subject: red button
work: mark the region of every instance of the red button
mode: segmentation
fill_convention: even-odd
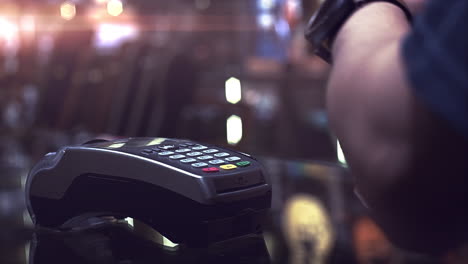
[[[211,172],[218,172],[219,170],[219,169],[215,167],[212,167],[208,168],[204,168],[202,169],[203,171],[208,173]]]

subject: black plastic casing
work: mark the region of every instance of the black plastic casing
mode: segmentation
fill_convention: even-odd
[[[26,197],[29,211],[35,224],[51,228],[60,228],[68,221],[77,217],[90,216],[114,216],[118,218],[131,217],[144,222],[174,242],[200,246],[261,231],[262,220],[270,207],[271,199],[271,186],[260,164],[253,158],[248,155],[213,146],[203,145],[209,148],[214,148],[252,163],[248,167],[212,173],[207,173],[198,168],[159,156],[158,153],[146,154],[141,151],[150,148],[157,148],[163,145],[198,144],[186,140],[166,139],[155,145],[131,146],[134,141],[153,142],[150,138],[135,138],[102,144],[97,143],[66,147],[45,156],[31,171],[26,184]],[[109,149],[106,145],[125,144],[118,149]]]

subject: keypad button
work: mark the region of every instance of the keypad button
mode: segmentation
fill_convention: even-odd
[[[214,160],[209,161],[210,164],[216,165],[225,163],[225,161],[218,159]]]
[[[199,146],[192,147],[192,150],[202,150],[207,149],[207,147],[202,145],[197,145]]]
[[[202,171],[209,173],[215,172],[219,172],[219,169],[215,167],[211,167],[207,168],[203,168]]]
[[[219,150],[215,149],[208,149],[201,152],[208,154],[219,152]]]
[[[175,150],[175,152],[180,153],[186,153],[191,151],[191,149],[185,148],[181,149]]]
[[[172,152],[173,151],[165,151],[163,152],[157,153],[161,156],[168,156],[176,153]]]
[[[213,156],[205,155],[206,156],[201,156],[197,158],[200,160],[208,160],[213,158]]]
[[[220,168],[226,170],[230,170],[235,169],[238,167],[235,165],[231,164],[227,164],[225,165],[221,165]]]
[[[183,144],[179,144],[179,147],[184,148],[185,148],[189,145]]]
[[[157,152],[162,152],[165,151],[158,148],[152,148],[152,149],[154,153]]]
[[[168,150],[173,149],[176,147],[173,145],[164,145],[157,147],[163,150]]]
[[[192,158],[186,158],[188,159],[183,159],[179,161],[182,163],[192,163],[198,161],[196,159]]]
[[[229,157],[225,159],[225,160],[230,162],[235,161],[241,160],[241,158],[233,156],[234,157]]]
[[[169,156],[170,159],[175,159],[176,160],[180,159],[185,158],[185,155],[178,154],[176,155]]]
[[[200,168],[208,166],[208,164],[203,162],[198,162],[200,163],[193,163],[192,166],[196,168]]]
[[[142,150],[142,153],[145,154],[150,154],[154,152],[154,150],[150,149],[146,149]]]
[[[230,156],[229,155],[229,154],[225,152],[220,152],[222,153],[218,153],[214,154],[214,156],[219,158],[224,157]]]
[[[201,152],[189,152],[191,153],[187,153],[186,155],[192,157],[194,157],[199,156],[204,154]]]
[[[250,165],[252,163],[248,161],[240,161],[242,162],[237,162],[236,165],[240,167],[245,167]]]
[[[196,144],[189,142],[184,142],[185,145],[189,146],[193,146]]]

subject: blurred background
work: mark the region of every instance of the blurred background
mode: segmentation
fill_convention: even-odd
[[[32,226],[24,206],[23,189],[26,175],[33,164],[46,153],[64,145],[79,144],[96,137],[105,138],[139,136],[185,138],[232,148],[253,154],[262,160],[272,179],[274,191],[271,225],[264,235],[271,261],[279,263],[432,263],[428,259],[402,252],[392,246],[368,217],[353,193],[352,180],[336,139],[328,128],[324,96],[329,66],[312,54],[303,36],[304,25],[320,2],[313,0],[55,0],[1,0],[0,5],[0,257],[0,263],[27,263]]]

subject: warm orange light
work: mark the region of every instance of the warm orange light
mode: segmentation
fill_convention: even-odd
[[[66,20],[70,20],[74,18],[76,14],[76,8],[74,4],[69,2],[64,2],[60,7],[60,13],[62,18]]]
[[[119,16],[123,11],[123,5],[121,1],[119,0],[110,0],[107,4],[107,11],[109,15],[114,16]]]

